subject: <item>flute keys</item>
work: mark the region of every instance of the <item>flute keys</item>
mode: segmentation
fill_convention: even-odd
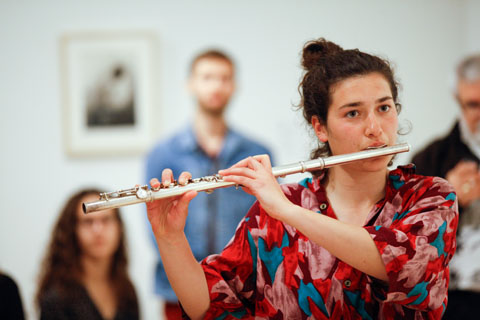
[[[142,199],[146,199],[148,195],[148,191],[143,188],[139,187],[137,190],[136,194],[137,198]]]
[[[109,199],[116,198],[120,198],[132,195],[135,195],[139,187],[134,187],[136,188],[133,188],[121,190],[110,192],[100,193],[100,200],[103,200],[108,201]],[[141,186],[144,188],[146,188],[146,186]]]
[[[178,184],[177,180],[173,180],[168,186],[166,186],[162,184],[162,188],[173,188],[177,186],[178,186]]]

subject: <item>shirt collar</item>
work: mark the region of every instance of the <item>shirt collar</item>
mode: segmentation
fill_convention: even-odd
[[[179,146],[186,151],[188,151],[192,152],[198,149],[199,147],[197,140],[194,134],[192,125],[188,124],[181,132],[181,139],[179,139]]]
[[[202,150],[199,144],[196,136],[193,129],[193,125],[191,123],[185,127],[181,135],[180,143],[180,147],[186,151],[193,152]],[[219,157],[226,156],[234,152],[234,150],[238,150],[242,140],[240,135],[235,131],[228,127],[227,128],[224,143],[220,152]]]
[[[379,208],[383,207],[384,203],[392,198],[395,193],[395,190],[397,190],[403,186],[410,175],[415,174],[415,164],[407,164],[409,165],[398,166],[396,169],[389,171],[386,183],[385,197],[378,202],[377,201],[376,207]],[[324,177],[325,173],[322,173],[318,178],[312,179],[313,178],[307,179],[308,181],[307,187],[312,191],[317,194],[322,195],[326,200],[326,191],[324,187],[321,183],[322,178]]]

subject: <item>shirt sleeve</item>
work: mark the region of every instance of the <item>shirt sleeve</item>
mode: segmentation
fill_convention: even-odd
[[[240,223],[237,229],[234,237],[219,255],[212,255],[204,259],[201,263],[205,273],[210,294],[210,307],[204,319],[226,318],[249,319],[254,314],[255,308],[256,271],[257,251],[256,247],[252,234],[257,228],[257,214],[259,211],[258,201],[252,207],[247,215]]]
[[[458,206],[456,196],[452,187],[446,180],[436,177],[417,177],[416,181],[413,185],[405,184],[403,194],[398,193],[391,203],[387,203],[384,210],[395,210],[391,226],[372,226],[366,227],[374,241],[382,257],[388,276],[388,286],[378,286],[378,280],[373,280],[373,291],[377,299],[402,305],[409,308],[425,311],[442,309],[446,307],[449,273],[448,264],[454,253],[456,246],[455,237],[458,221]],[[400,202],[402,206],[394,204]]]

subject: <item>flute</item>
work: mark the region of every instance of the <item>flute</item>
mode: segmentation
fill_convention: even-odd
[[[100,197],[98,201],[86,202],[82,204],[84,213],[88,213],[107,209],[111,209],[134,204],[153,201],[159,199],[177,196],[185,193],[191,190],[203,191],[210,193],[215,189],[233,186],[239,187],[233,182],[226,182],[220,174],[193,179],[189,179],[185,185],[180,185],[175,181],[168,186],[161,185],[158,189],[150,188],[146,185],[133,187],[134,188],[105,193],[100,193]],[[281,177],[292,174],[301,173],[325,169],[333,166],[346,164],[351,162],[395,154],[409,151],[411,146],[407,143],[386,147],[376,148],[358,152],[308,160],[286,165],[273,167],[272,172],[275,177]]]

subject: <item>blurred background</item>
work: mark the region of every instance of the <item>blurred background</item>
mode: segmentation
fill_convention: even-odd
[[[236,62],[238,88],[227,115],[231,125],[271,147],[278,165],[307,159],[314,140],[294,106],[300,101],[297,87],[301,78],[300,51],[305,42],[322,36],[347,48],[356,48],[386,57],[393,63],[402,86],[400,98],[402,104],[401,125],[412,128],[409,134],[400,138],[413,146],[413,152],[399,156],[396,163],[408,162],[412,154],[434,138],[448,132],[459,111],[451,92],[454,65],[466,54],[480,50],[480,2],[475,0],[337,1],[302,0],[292,1],[228,1],[222,0],[188,1],[136,0],[120,1],[0,0],[0,137],[1,141],[0,190],[0,269],[9,274],[18,282],[28,320],[37,318],[33,300],[39,268],[53,225],[62,206],[70,194],[82,187],[95,186],[108,192],[144,182],[144,154],[157,141],[185,124],[193,109],[193,102],[186,92],[185,83],[191,58],[202,49],[218,47],[231,54]],[[127,35],[133,33],[148,34],[148,47],[140,50],[148,55],[141,60],[148,62],[137,80],[136,94],[141,95],[144,119],[140,121],[142,133],[124,145],[122,151],[103,152],[84,143],[88,152],[72,154],[70,137],[76,114],[71,100],[73,80],[67,76],[71,69],[60,42],[79,33],[92,35],[109,32]],[[148,237],[144,204],[121,209],[126,224],[130,257],[130,273],[136,286],[143,319],[160,319],[160,302],[153,294],[153,272],[155,253]],[[121,149],[123,136],[113,130],[101,136]],[[299,176],[288,176],[288,180],[298,180]]]

